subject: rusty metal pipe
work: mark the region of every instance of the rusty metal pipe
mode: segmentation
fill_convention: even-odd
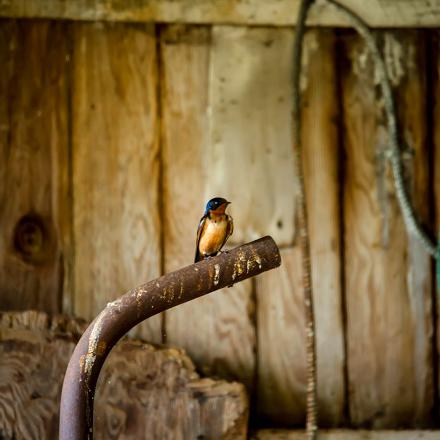
[[[96,385],[101,368],[112,347],[135,325],[152,316],[173,307],[224,287],[229,286],[279,266],[281,262],[279,249],[271,237],[265,237],[168,274],[133,289],[114,302],[108,303],[105,309],[97,316],[84,333],[77,345],[69,362],[64,379],[61,399],[59,440],[80,440],[93,438],[93,404]]]

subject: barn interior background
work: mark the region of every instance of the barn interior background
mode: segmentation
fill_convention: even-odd
[[[108,303],[132,287],[192,262],[196,227],[207,199],[218,194],[229,199],[235,224],[232,246],[270,233],[282,250],[282,268],[177,308],[143,323],[133,335],[146,341],[184,348],[202,374],[243,382],[250,397],[252,427],[298,427],[305,422],[305,341],[299,253],[295,223],[294,168],[290,129],[292,52],[297,1],[230,1],[91,1],[71,2],[38,0],[0,2],[0,225],[0,306],[2,311],[0,388],[6,396],[17,377],[8,361],[11,341],[26,333],[29,346],[32,332],[59,329],[59,312],[90,320]],[[319,421],[321,427],[430,428],[439,426],[438,305],[432,261],[416,240],[407,236],[396,198],[387,157],[387,130],[376,75],[364,43],[331,8],[318,3],[311,16],[306,38],[302,80],[304,161],[311,239],[317,334]],[[440,199],[440,79],[439,1],[390,2],[347,0],[342,2],[360,14],[371,26],[375,26],[394,90],[403,141],[406,178],[420,220],[433,235],[438,231]],[[34,403],[42,402],[40,428],[56,426],[58,388],[54,387],[50,398],[38,393]],[[0,398],[0,420],[5,438],[20,420],[16,399]],[[138,418],[130,418],[126,407],[106,401],[118,418],[118,435],[136,436]],[[73,343],[43,360],[63,358],[55,375],[60,380]],[[48,313],[22,315],[8,312],[31,309]],[[136,369],[141,375],[143,364],[137,359]],[[246,429],[237,432],[235,438],[246,436]],[[76,332],[64,325],[70,336]]]

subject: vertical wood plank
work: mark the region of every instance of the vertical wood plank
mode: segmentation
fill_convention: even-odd
[[[350,394],[350,413],[353,424],[377,428],[426,424],[433,401],[431,351],[432,322],[431,317],[431,279],[429,258],[414,239],[407,236],[396,198],[390,170],[386,159],[387,137],[381,102],[376,97],[374,68],[365,47],[356,36],[343,40],[348,59],[342,73],[342,94],[344,110],[344,142],[346,150],[346,164],[344,190],[348,366]],[[426,221],[428,201],[425,111],[425,73],[424,46],[421,34],[414,31],[381,34],[383,48],[389,74],[396,91],[401,131],[406,145],[405,166],[409,188],[421,219]]]
[[[193,262],[197,226],[206,202],[205,190],[209,182],[210,167],[204,162],[204,154],[208,140],[208,110],[209,66],[211,50],[211,33],[209,28],[194,28],[171,26],[164,28],[161,39],[161,51],[163,70],[162,105],[163,111],[163,145],[165,236],[165,269],[169,271]],[[168,343],[184,347],[203,372],[217,374],[223,377],[237,378],[251,388],[254,374],[255,329],[252,322],[253,306],[251,281],[246,281],[232,288],[223,290],[170,311],[166,315],[166,330]]]
[[[209,102],[210,106],[209,131],[209,141],[205,149],[205,162],[207,183],[205,191],[206,198],[219,194],[232,201],[231,209],[235,222],[234,234],[231,238],[231,243],[240,243],[270,234],[279,246],[292,244],[294,234],[294,200],[287,189],[294,184],[294,167],[291,140],[290,118],[291,114],[291,55],[293,44],[293,34],[292,29],[253,28],[226,26],[214,26],[213,32],[212,50],[210,64]]]
[[[336,121],[337,104],[334,57],[334,40],[332,31],[320,30],[307,32],[304,44],[303,75],[301,80],[302,98],[302,125],[305,175],[309,214],[317,339],[319,420],[321,426],[338,425],[342,420],[345,400],[344,393],[344,350],[340,274],[340,224],[338,204],[338,137]],[[296,246],[283,252],[283,264],[282,269],[260,276],[257,282],[258,318],[258,405],[260,415],[273,424],[292,425],[304,423],[305,411],[306,368],[305,357],[305,331],[300,249]],[[292,185],[284,190],[294,200],[295,191]]]
[[[338,100],[336,82],[335,49],[334,30],[317,30],[306,33],[305,43],[305,56],[303,70],[302,113],[302,137],[304,156],[304,171],[307,200],[312,266],[312,278],[316,327],[317,350],[318,408],[319,426],[337,426],[341,424],[344,415],[345,397],[345,388],[344,367],[345,363],[343,322],[342,311],[340,228],[340,196],[338,171],[340,155],[337,120],[338,116]]]
[[[69,182],[68,175],[68,146],[66,64],[68,53],[65,30],[65,24],[45,21],[25,22],[0,21],[0,63],[2,70],[0,87],[0,308],[5,309],[38,309],[52,313],[60,311],[64,270],[66,245],[69,233],[68,205]]]
[[[298,245],[281,251],[282,264],[279,269],[262,274],[256,279],[257,295],[258,351],[258,371],[257,382],[258,386],[257,405],[259,420],[264,423],[271,423],[276,426],[296,425],[303,424],[305,419],[306,373],[305,328],[302,286],[301,263],[301,253]]]
[[[73,121],[73,160],[75,267],[74,277],[75,291],[75,313],[90,320],[112,300],[118,297],[131,287],[154,278],[160,274],[160,232],[158,190],[159,168],[158,131],[156,94],[157,74],[156,40],[153,26],[116,24],[74,24]],[[150,341],[161,342],[161,316],[156,316],[143,323],[139,334]]]

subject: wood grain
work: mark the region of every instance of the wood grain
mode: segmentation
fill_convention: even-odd
[[[73,121],[73,174],[74,196],[75,272],[75,314],[90,320],[110,302],[129,289],[160,275],[160,233],[158,189],[159,177],[157,105],[156,99],[157,67],[154,27],[145,25],[103,24],[74,24]],[[150,341],[161,342],[161,316],[151,318],[140,326],[140,335]]]
[[[28,311],[20,313],[0,313],[0,437],[6,439],[37,439],[58,438],[58,415],[62,381],[67,364],[75,345],[75,341],[84,327],[80,322],[72,319],[67,320],[60,316],[54,316],[51,320],[46,313]]]
[[[439,439],[440,431],[436,430],[388,430],[378,431],[356,430],[348,430],[337,429],[333,430],[319,430],[319,439],[326,440],[434,440]],[[302,431],[264,430],[259,430],[250,438],[253,440],[306,440],[306,433]]]
[[[192,362],[182,350],[173,348],[157,349],[150,345],[134,340],[125,340],[116,346],[106,362],[98,382],[95,405],[95,438],[100,439],[181,439],[206,438],[230,440],[245,440],[247,432],[248,402],[243,385],[199,377]],[[50,317],[42,312],[0,313],[0,436],[5,439],[34,438],[42,439],[58,437],[58,410],[63,375],[76,340],[84,329],[84,322],[58,315]]]
[[[95,20],[180,23],[192,23],[207,24],[214,23],[250,25],[271,25],[282,26],[295,24],[300,0],[282,0],[275,2],[263,2],[259,0],[225,0],[210,2],[203,0],[135,0],[128,2],[121,2],[117,0],[78,0],[74,2],[67,2],[63,0],[13,0],[0,3],[0,16],[34,18],[55,18],[81,20]],[[339,0],[340,3],[348,7],[365,19],[368,24],[373,27],[437,27],[440,16],[440,8],[437,0],[428,1],[424,0],[401,1],[391,0]],[[310,14],[309,25],[338,26],[348,26],[343,18],[335,9],[323,2],[318,2]]]
[[[165,263],[166,271],[172,271],[194,262],[196,237],[198,222],[203,214],[205,202],[204,193],[206,174],[203,161],[204,149],[207,144],[207,126],[209,59],[211,35],[209,28],[180,26],[176,25],[163,28],[161,35],[162,81],[161,86],[161,103],[163,111],[162,138],[163,173],[163,190]]]
[[[197,226],[206,202],[205,189],[209,180],[209,168],[204,161],[208,135],[207,123],[209,64],[211,45],[210,31],[206,28],[192,28],[173,26],[164,30],[161,36],[161,53],[163,69],[162,101],[163,115],[163,154],[165,241],[165,270],[170,271],[193,262],[194,257]],[[229,378],[237,378],[251,388],[254,374],[255,330],[252,321],[253,306],[251,281],[246,281],[236,286],[181,306],[166,313],[166,334],[168,342],[185,348],[196,364],[205,373],[210,373]]]
[[[305,38],[304,53],[302,107],[302,140],[304,156],[304,170],[308,212],[308,224],[310,236],[314,305],[316,322],[317,352],[318,406],[319,426],[340,426],[344,415],[345,395],[344,366],[345,362],[341,280],[341,224],[340,213],[339,162],[340,154],[337,122],[338,114],[338,102],[336,78],[334,31],[329,30],[308,31]]]
[[[135,440],[142,438],[173,440],[195,439],[200,438],[234,440],[245,440],[247,436],[248,402],[244,386],[238,383],[229,383],[206,378],[199,378],[191,361],[182,350],[170,348],[158,350],[141,342],[129,341],[117,346],[99,380],[98,387],[97,411],[95,425],[97,440],[125,438]]]
[[[63,281],[67,266],[68,239],[70,226],[69,209],[67,98],[67,68],[68,52],[65,27],[62,23],[1,21],[0,26],[0,62],[2,69],[0,84],[0,267],[0,308],[5,309],[16,309],[31,308],[53,312],[60,311]]]
[[[229,26],[215,26],[213,30],[212,50],[210,60],[209,104],[209,139],[204,151],[207,176],[205,188],[205,199],[219,195],[232,201],[230,209],[234,219],[234,232],[229,241],[233,243],[243,243],[270,234],[279,246],[292,244],[294,234],[294,200],[291,192],[285,190],[294,186],[294,170],[290,123],[291,105],[291,57],[293,41],[293,32],[287,29],[233,27]]]
[[[320,30],[307,32],[304,45],[303,74],[301,79],[302,99],[302,130],[303,138],[305,181],[308,199],[309,221],[315,302],[317,338],[319,426],[336,426],[341,423],[345,403],[344,390],[344,351],[340,273],[340,222],[338,204],[339,187],[338,178],[338,136],[336,122],[337,102],[335,76],[333,32]],[[300,248],[296,246],[283,251],[283,266],[276,273],[264,275],[257,280],[258,326],[258,403],[259,413],[271,423],[286,426],[304,423],[305,413],[305,330]],[[294,186],[283,190],[294,201]]]
[[[282,264],[278,271],[267,272],[256,278],[258,337],[258,382],[257,407],[259,419],[274,426],[299,425],[305,422],[306,368],[305,335],[305,321],[302,290],[301,257],[300,249],[297,247],[281,250]]]
[[[433,208],[434,220],[434,233],[439,240],[440,224],[440,126],[434,121],[438,121],[440,117],[440,32],[437,31],[430,34],[429,49],[432,62],[431,78],[432,89],[431,114],[433,123],[432,130],[432,150],[430,158],[433,160],[433,182],[434,186],[433,190],[434,204]],[[440,291],[440,280],[435,275],[434,302],[434,307],[436,307],[436,313],[438,318],[440,312],[440,303],[439,299]],[[435,355],[437,359],[433,361],[439,363],[440,345],[440,324],[437,318],[436,336],[437,347]],[[437,369],[437,397],[440,393],[440,373]],[[434,416],[439,417],[440,413],[439,408]]]
[[[353,424],[375,427],[399,427],[427,424],[433,401],[431,353],[432,337],[430,260],[412,236],[408,238],[395,195],[389,165],[386,160],[387,133],[380,100],[376,98],[374,69],[365,47],[357,38],[347,37],[344,42],[347,61],[341,75],[344,112],[344,142],[346,150],[346,164],[344,184],[345,259],[347,314],[348,369],[350,393],[350,414]],[[391,81],[396,88],[397,105],[403,138],[407,147],[404,157],[408,185],[421,218],[426,220],[428,201],[428,187],[425,112],[424,44],[420,32],[381,33],[381,41]]]

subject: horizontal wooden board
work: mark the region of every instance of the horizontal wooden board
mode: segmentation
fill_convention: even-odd
[[[402,431],[392,430],[375,431],[359,430],[320,430],[318,436],[319,440],[438,440],[440,437],[440,431],[430,430],[406,430]],[[251,440],[307,440],[306,432],[302,431],[261,430],[251,436]]]
[[[212,24],[213,23],[255,25],[275,25],[282,26],[295,24],[300,0],[280,0],[276,2],[261,0],[219,0],[215,1],[197,0],[134,0],[127,2],[116,0],[80,0],[76,1],[54,0],[8,0],[0,3],[0,16],[7,17],[39,18],[43,17],[50,18],[80,20],[100,20],[121,21]],[[375,27],[435,27],[439,25],[440,15],[440,0],[409,0],[340,0],[340,3],[350,8],[366,20],[369,25]],[[313,25],[328,26],[347,26],[345,20],[330,6],[322,1],[318,1],[316,7],[311,11],[309,23]]]

